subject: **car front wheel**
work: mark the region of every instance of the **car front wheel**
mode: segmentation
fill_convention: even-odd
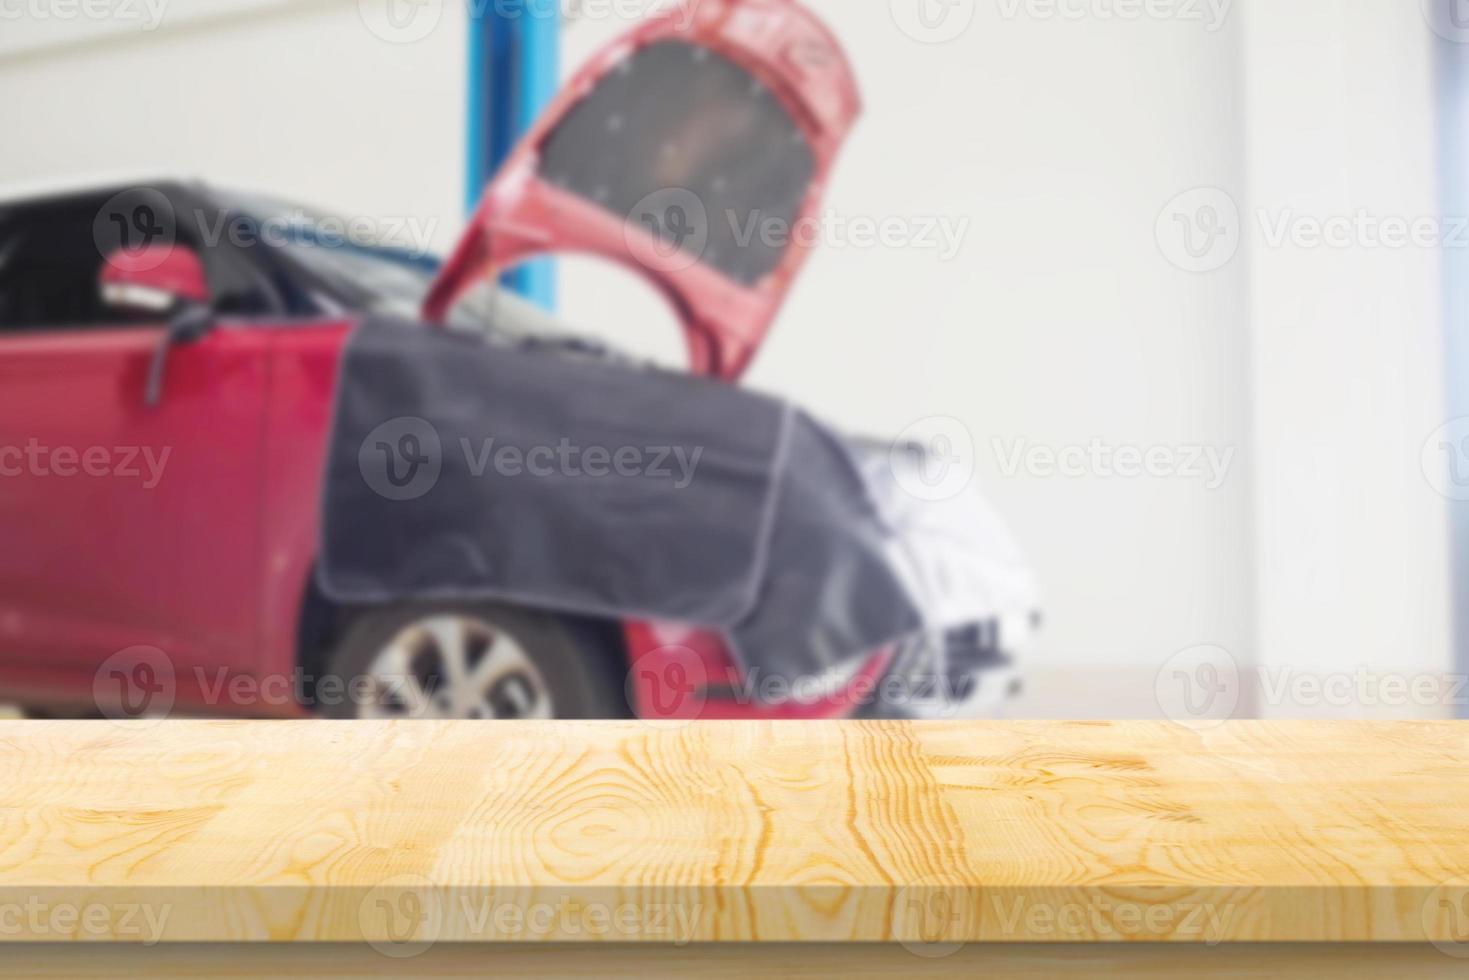
[[[625,671],[614,631],[597,624],[490,603],[405,604],[364,613],[350,626],[330,658],[327,672],[332,684],[317,684],[318,713],[327,718],[524,720],[620,718],[628,715],[624,691]]]

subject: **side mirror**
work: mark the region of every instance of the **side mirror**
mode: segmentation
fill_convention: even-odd
[[[157,244],[135,249],[119,248],[109,255],[101,270],[99,283],[103,302],[111,308],[164,317],[173,315],[188,307],[208,306],[211,298],[202,263],[197,253],[185,246]]]
[[[169,350],[175,345],[195,342],[212,330],[214,321],[211,297],[200,258],[194,251],[184,246],[159,244],[138,249],[120,249],[111,254],[102,269],[100,287],[104,303],[116,309],[155,314],[169,318],[167,329],[154,354],[148,374],[144,403],[152,408],[160,402]]]

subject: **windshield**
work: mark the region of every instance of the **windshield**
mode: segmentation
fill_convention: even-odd
[[[416,319],[441,266],[442,259],[419,248],[405,247],[369,233],[366,221],[354,221],[295,205],[250,195],[230,194],[230,210],[245,221],[250,233],[272,249],[305,279],[316,306]],[[465,293],[456,303],[447,320],[452,328],[485,333],[496,341],[543,343],[593,350],[601,348],[566,323],[495,284],[486,281]]]

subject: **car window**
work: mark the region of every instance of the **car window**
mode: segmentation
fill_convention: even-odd
[[[137,216],[141,230],[106,221],[114,194],[80,196],[18,205],[0,205],[0,333],[56,329],[74,329],[157,322],[158,316],[117,309],[103,303],[98,282],[110,234],[174,234],[171,214],[157,214],[162,208],[148,209]]]

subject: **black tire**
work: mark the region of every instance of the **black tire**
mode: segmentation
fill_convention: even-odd
[[[380,705],[362,709],[360,696],[379,656],[397,639],[433,645],[433,641],[415,639],[428,622],[450,618],[481,623],[498,638],[509,638],[535,669],[520,671],[520,677],[501,678],[480,694],[486,703],[510,709],[481,714],[457,713],[454,706],[436,706],[431,717],[515,717],[516,698],[495,696],[495,690],[520,690],[522,702],[527,692],[542,689],[549,698],[549,717],[560,719],[618,719],[630,716],[625,693],[626,664],[618,628],[613,624],[545,614],[493,602],[443,602],[401,604],[371,609],[356,616],[328,657],[323,680],[316,685],[315,713],[324,718],[337,719],[385,716]],[[443,671],[432,666],[440,656],[433,650],[414,655],[413,678],[430,697],[446,691]],[[404,718],[424,715],[403,711]],[[389,716],[394,697],[388,696]]]

